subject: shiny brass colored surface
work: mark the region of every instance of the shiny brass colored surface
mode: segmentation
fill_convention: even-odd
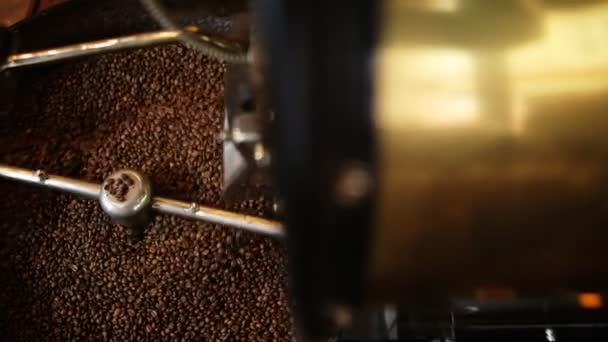
[[[603,274],[608,268],[605,247],[608,233],[608,1],[585,1],[581,6],[553,6],[551,1],[419,1],[387,0],[383,12],[381,39],[376,58],[375,116],[379,146],[379,185],[374,246],[370,272],[372,289],[384,294],[407,288],[459,293],[486,286],[509,287],[536,290],[605,288],[607,282]]]

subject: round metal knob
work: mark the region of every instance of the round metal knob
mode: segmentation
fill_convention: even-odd
[[[108,214],[113,221],[131,228],[142,227],[148,222],[152,199],[152,190],[150,182],[147,176],[139,172],[132,170],[118,170],[104,180],[100,194],[100,204],[105,213]]]

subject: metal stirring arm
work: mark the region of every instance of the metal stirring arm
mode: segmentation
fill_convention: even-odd
[[[131,170],[124,170],[118,171],[106,179],[102,185],[81,180],[48,174],[40,170],[33,170],[0,164],[0,178],[31,184],[73,194],[83,198],[99,200],[105,212],[113,219],[119,223],[129,225],[129,221],[138,224],[139,220],[132,220],[140,217],[148,211],[166,214],[232,227],[270,236],[281,237],[285,235],[283,227],[280,222],[199,205],[193,202],[192,203],[151,195],[150,184],[145,175]]]
[[[240,49],[239,44],[227,41],[217,37],[208,36],[197,31],[197,28],[191,27],[182,30],[168,30],[136,34],[113,38],[75,44],[43,50],[21,53],[10,55],[0,66],[0,72],[11,69],[62,61],[94,55],[124,50],[155,46],[164,44],[177,43],[185,34],[196,35],[201,41],[214,46],[218,49],[224,49],[227,51],[236,51]]]
[[[9,55],[7,59],[0,67],[0,71],[28,66],[38,65],[105,53],[129,49],[139,48],[177,42],[179,37],[183,33],[180,31],[160,31],[156,32],[143,33],[108,39],[86,42],[48,49]]]

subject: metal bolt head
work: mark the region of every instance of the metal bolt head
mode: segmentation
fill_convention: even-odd
[[[337,203],[346,207],[356,205],[368,197],[372,191],[373,187],[373,178],[371,172],[365,164],[358,162],[353,162],[346,164],[340,169],[335,181],[334,188],[334,197]]]
[[[147,176],[139,172],[132,170],[119,170],[110,175],[102,184],[102,190],[100,194],[100,204],[105,213],[109,215],[112,220],[125,226],[132,227],[144,224],[147,219],[151,207],[152,195],[152,191],[150,182]]]
[[[256,163],[258,167],[262,168],[267,167],[269,166],[271,162],[271,158],[270,151],[265,147],[263,143],[259,142],[254,144],[253,149],[253,156]]]
[[[273,199],[272,208],[273,212],[276,217],[283,217],[284,215],[285,210],[284,209],[284,201],[280,198],[277,196],[276,195]]]
[[[353,320],[353,314],[351,308],[340,305],[336,305],[333,309],[333,320],[335,325],[340,328],[348,328],[352,326]]]
[[[197,203],[193,202],[189,204],[188,211],[192,213],[196,213],[198,211],[199,207]]]
[[[41,170],[36,170],[35,174],[39,179],[40,182],[43,183],[47,180],[49,179],[49,177],[46,173],[45,171]]]

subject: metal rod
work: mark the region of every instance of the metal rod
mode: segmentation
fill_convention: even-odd
[[[241,214],[203,206],[194,203],[190,203],[161,197],[154,197],[152,203],[152,209],[158,212],[217,224],[236,227],[253,232],[273,236],[283,236],[284,232],[282,225],[278,222],[265,219],[258,217]]]
[[[100,185],[80,180],[53,175],[46,174],[44,171],[38,170],[37,171],[21,168],[0,164],[0,177],[13,180],[45,187],[66,192],[90,199],[99,199],[100,189],[101,191]]]
[[[147,33],[143,33],[120,37],[76,44],[56,48],[24,53],[10,55],[5,63],[0,66],[0,71],[27,66],[43,64],[98,54],[128,49],[145,47],[169,43],[177,42],[183,32],[178,30],[170,30]]]
[[[254,216],[245,215],[233,212],[202,206],[195,203],[191,203],[160,197],[152,197],[152,210],[161,213],[237,228],[270,236],[282,237],[285,233],[281,223]],[[101,185],[70,178],[48,174],[41,170],[37,171],[0,164],[0,178],[8,179],[36,185],[74,194],[86,198],[100,200]]]

